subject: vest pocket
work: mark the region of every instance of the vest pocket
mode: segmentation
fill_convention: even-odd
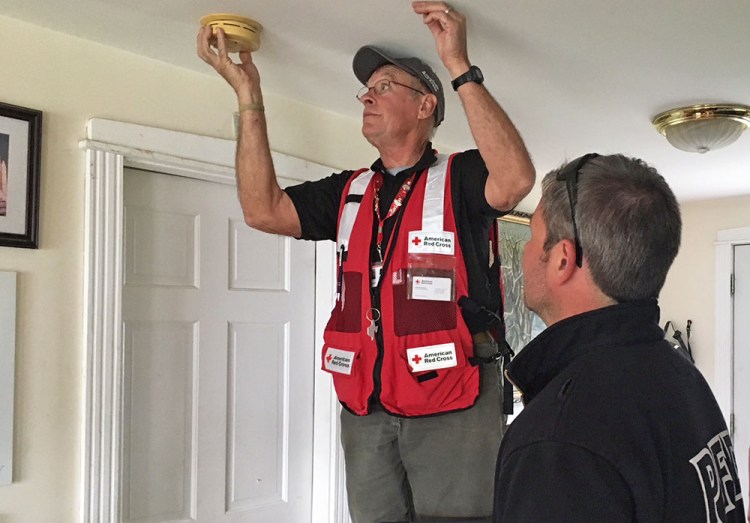
[[[439,301],[407,299],[407,283],[393,285],[394,318],[394,326],[396,335],[400,336],[455,329],[457,321],[457,304],[453,301]]]
[[[387,410],[395,414],[407,416],[423,416],[464,409],[469,407],[475,402],[478,392],[478,379],[477,368],[468,365],[460,347],[451,343],[439,343],[441,344],[410,348],[403,347],[398,350],[400,354],[390,361],[384,363],[384,369],[388,366],[392,366],[395,378],[388,383],[384,381],[381,396],[381,401]]]
[[[351,333],[360,332],[362,325],[362,282],[363,274],[355,272],[344,272],[341,294],[335,305],[327,326],[327,330]]]
[[[373,390],[373,368],[375,355],[373,351],[361,345],[358,334],[328,332],[324,334],[324,345],[322,353],[322,370],[331,374],[339,401],[349,410],[360,416],[368,414],[368,400]]]

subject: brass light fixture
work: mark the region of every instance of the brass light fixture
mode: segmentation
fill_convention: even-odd
[[[657,130],[666,137],[673,146],[684,151],[702,153],[728,146],[736,141],[745,129],[750,127],[750,106],[738,104],[702,104],[667,110],[655,116],[652,121]]]
[[[244,51],[253,52],[260,48],[260,34],[262,31],[262,25],[252,19],[232,14],[211,14],[205,16],[200,19],[201,26],[211,26],[214,34],[217,28],[222,28],[226,36],[227,48],[228,52],[233,53]],[[216,43],[215,36],[211,42],[214,46]]]

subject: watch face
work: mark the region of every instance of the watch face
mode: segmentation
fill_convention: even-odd
[[[483,75],[480,69],[476,66],[471,66],[469,70],[465,73],[454,80],[452,82],[453,89],[456,90],[465,83],[470,82],[475,82],[479,84],[483,83],[484,79]]]

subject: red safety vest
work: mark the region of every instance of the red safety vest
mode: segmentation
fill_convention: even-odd
[[[382,358],[380,369],[380,402],[388,412],[403,416],[422,416],[466,409],[474,404],[479,393],[479,371],[468,360],[474,355],[472,338],[457,304],[458,298],[468,295],[467,273],[458,238],[451,194],[450,165],[452,157],[438,154],[438,163],[414,179],[410,197],[400,210],[400,225],[395,225],[384,255],[386,263],[380,278],[379,304],[372,301],[370,254],[374,216],[375,177],[383,175],[368,170],[353,174],[343,192],[339,213],[337,240],[338,253],[337,300],[324,334],[323,369],[331,373],[339,399],[348,409],[358,415],[368,415],[368,400],[373,393],[377,358]],[[383,352],[379,355],[376,336],[382,336]],[[382,331],[375,334],[375,325]]]

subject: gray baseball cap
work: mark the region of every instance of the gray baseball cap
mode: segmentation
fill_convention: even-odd
[[[400,58],[394,58],[374,46],[368,45],[360,48],[355,55],[353,61],[354,74],[361,83],[365,85],[375,70],[384,65],[390,64],[408,73],[418,79],[426,85],[430,92],[436,95],[438,101],[435,113],[435,128],[443,121],[445,109],[444,95],[441,82],[431,67],[418,58],[414,57]]]

